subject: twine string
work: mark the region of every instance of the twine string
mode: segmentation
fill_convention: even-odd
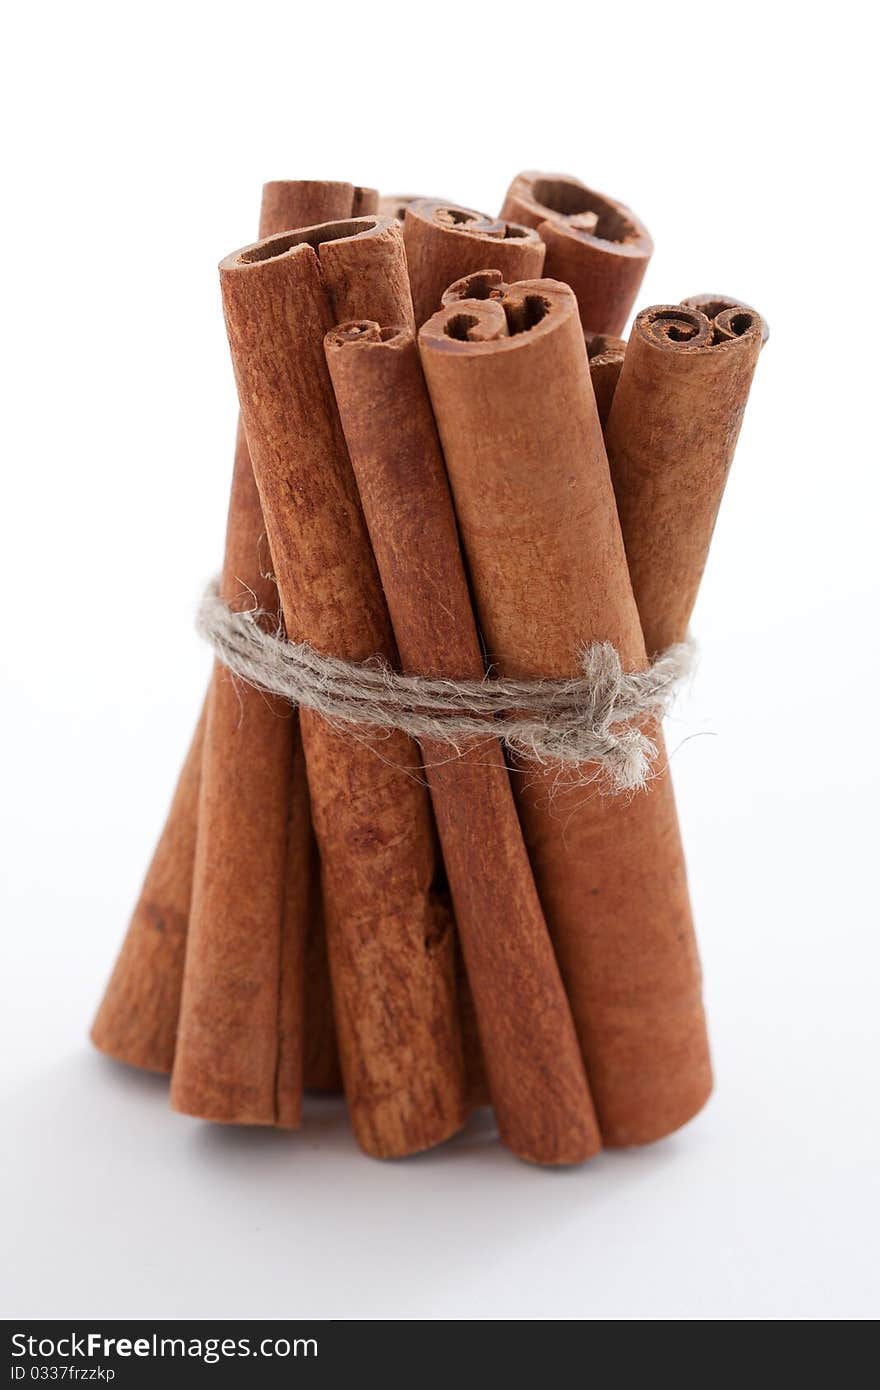
[[[692,673],[695,651],[691,641],[670,646],[643,671],[623,672],[617,651],[610,642],[593,643],[581,652],[582,675],[573,678],[520,680],[492,675],[478,680],[440,679],[400,674],[379,658],[358,664],[322,654],[308,644],[288,641],[274,618],[258,608],[235,611],[220,597],[216,580],[207,586],[199,608],[197,627],[223,665],[248,684],[322,716],[332,724],[401,731],[415,739],[446,743],[459,752],[469,742],[497,736],[517,758],[542,766],[556,764],[578,772],[574,779],[589,783],[604,772],[614,792],[639,790],[647,784],[658,749],[643,726],[664,716],[682,682]],[[487,720],[497,721],[488,731]]]

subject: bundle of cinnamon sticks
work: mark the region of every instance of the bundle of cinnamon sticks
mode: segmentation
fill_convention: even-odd
[[[647,230],[628,208],[567,176],[527,172],[513,180],[498,218],[431,198],[387,198],[344,182],[277,182],[264,186],[257,242],[221,261],[221,295],[241,409],[219,593],[232,612],[250,612],[321,655],[453,682],[502,676],[531,681],[577,677],[588,644],[609,641],[630,673],[685,639],[765,329],[759,314],[742,302],[708,294],[642,310],[622,340],[653,246]],[[166,822],[91,1034],[97,1048],[126,1063],[170,1074],[173,1108],[211,1121],[298,1127],[304,1090],[343,1091],[358,1144],[371,1156],[400,1157],[441,1143],[461,1128],[473,1106],[492,1104],[502,1142],[520,1157],[542,1164],[578,1164],[604,1147],[649,1143],[685,1124],[710,1095],[711,1069],[683,852],[662,729],[651,720],[652,774],[643,791],[617,796],[579,769],[511,754],[488,718],[485,735],[457,746],[395,728],[351,728],[242,682],[218,658]]]

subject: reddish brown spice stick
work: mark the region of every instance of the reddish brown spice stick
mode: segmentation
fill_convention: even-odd
[[[363,192],[350,183],[316,180],[278,180],[263,184],[259,230],[259,238],[279,234],[284,231],[320,223],[338,217],[346,217],[352,214],[358,194]]]
[[[172,1104],[179,1110],[205,1118],[241,1123],[277,1123],[281,1013],[285,1013],[287,1053],[295,1039],[302,1049],[304,1028],[292,1022],[296,1009],[302,1009],[304,982],[293,973],[304,969],[307,895],[294,884],[285,892],[285,873],[304,879],[312,862],[306,832],[287,845],[293,727],[290,706],[239,685],[218,663],[212,683],[204,752],[195,872],[177,1049],[172,1080]],[[278,598],[265,539],[261,506],[243,434],[231,501],[221,595],[232,607],[259,607],[277,621]],[[285,1123],[298,1124],[301,1100],[303,1057],[288,1057],[284,1082],[296,1077],[295,1093],[284,1098]],[[296,200],[272,186],[272,216],[291,216],[297,211]],[[311,206],[316,200],[316,190],[309,188]]]
[[[110,982],[91,1030],[94,1044],[120,1061],[169,1073],[173,1063],[193,880],[204,730],[207,717],[207,698],[179,780],[178,787]],[[259,225],[269,233],[349,214],[356,193],[352,184],[321,181],[282,181],[264,185]],[[312,1073],[306,1080],[318,1087],[339,1082],[332,1012],[320,1001],[329,999],[329,981],[319,973],[324,953],[320,913],[311,913],[309,959],[315,961],[316,983],[308,992],[307,1018]],[[247,501],[246,473],[240,471],[240,491]],[[296,855],[290,864],[294,879],[302,872]],[[260,536],[253,536],[254,557]]]
[[[534,884],[500,743],[489,734],[456,756],[448,745],[423,741],[422,753],[475,1007],[492,1099],[503,1142],[522,1158],[549,1164],[579,1163],[599,1150],[600,1140],[574,1026]],[[328,364],[404,671],[433,677],[482,678],[484,666],[460,553],[449,486],[413,333],[363,322],[333,330],[325,341]]]
[[[536,228],[547,247],[544,274],[570,285],[576,296],[585,331],[618,336],[623,331],[654,248],[649,232],[630,209],[615,200],[596,192],[569,175],[528,172],[518,175],[509,187],[500,216]]]
[[[574,676],[582,646],[601,639],[613,642],[626,669],[641,669],[646,660],[574,295],[564,284],[540,281],[511,287],[503,300],[460,301],[437,313],[420,331],[420,348],[451,483],[477,610],[490,660],[512,677]],[[660,750],[648,789],[630,798],[602,794],[557,769],[524,768],[514,782],[525,836],[580,1038],[604,1142],[614,1145],[648,1142],[681,1125],[703,1105],[711,1086],[697,956],[675,808],[659,727],[648,727]]]
[[[625,340],[611,336],[600,334],[594,334],[587,337],[586,342],[590,375],[600,421],[603,430],[608,419],[623,363],[626,346]]]
[[[711,293],[704,293],[684,298],[681,302],[682,306],[699,310],[714,322],[725,310],[740,309],[749,310],[756,313],[752,306],[744,301],[727,296]],[[762,320],[762,345],[767,343],[769,336],[769,326],[766,320]]]
[[[275,1122],[279,1127],[294,1128],[300,1123],[306,1047],[306,1016],[304,1007],[307,925],[312,914],[320,914],[319,867],[311,818],[303,747],[298,729],[292,743],[290,790],[286,839],[286,870],[284,878],[278,981],[277,1038],[275,1053]]]
[[[374,737],[362,730],[339,732],[305,710],[301,720],[313,814],[321,856],[329,954],[341,1058],[350,1115],[360,1144],[374,1156],[399,1156],[440,1142],[460,1127],[464,1118],[463,1075],[455,1006],[452,921],[440,887],[439,863],[427,793],[418,778],[419,754],[409,740],[395,733]],[[338,314],[374,303],[378,313],[412,324],[400,227],[388,218],[330,225],[265,241],[228,257],[220,267],[224,309],[236,378],[288,633],[334,655],[359,661],[380,654],[394,662],[396,651],[325,362],[322,342]]]
[[[442,294],[451,283],[470,272],[490,268],[497,269],[508,282],[540,275],[544,262],[544,245],[537,233],[527,227],[489,218],[472,210],[429,200],[419,200],[406,205],[403,227],[416,322],[420,324],[440,306]]]
[[[375,188],[360,186],[355,186],[353,193],[351,216],[358,217],[376,214],[379,210],[379,191]],[[318,218],[319,222],[323,219]]]
[[[146,875],[135,910],[91,1030],[91,1040],[98,1049],[130,1065],[166,1073],[171,1071],[175,1046],[191,893],[206,709],[202,711],[183,765],[169,812]]]
[[[610,409],[623,361],[626,345],[623,339],[603,334],[585,333],[591,380],[601,424],[604,428]],[[441,305],[445,306],[466,299],[503,300],[509,288],[500,272],[493,270],[482,270],[467,275],[450,285],[442,296]]]
[[[709,299],[704,303],[717,311],[711,319],[698,309],[684,306],[655,306],[641,312],[635,320],[606,430],[606,444],[631,577],[649,654],[657,652],[686,636],[763,338],[763,321],[756,311],[740,306],[722,308]]]
[[[277,1121],[276,1082],[278,1072],[280,984],[294,723],[292,707],[239,682],[216,662],[208,698],[192,898],[171,1094],[174,1108],[203,1118],[233,1123],[273,1124]],[[220,593],[233,609],[260,607],[277,623],[277,599],[259,499],[243,429],[239,428]],[[302,965],[307,896],[300,892],[301,914],[287,926],[301,939],[290,949]],[[286,1110],[297,1124],[302,1083],[300,1057],[295,1100]],[[308,856],[297,864],[297,878],[308,873]],[[301,1003],[303,985],[297,980],[294,993]]]

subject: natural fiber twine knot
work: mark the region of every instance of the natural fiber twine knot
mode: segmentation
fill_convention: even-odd
[[[251,685],[318,714],[333,724],[399,730],[414,738],[448,744],[459,751],[469,742],[497,737],[520,759],[543,766],[553,763],[566,770],[566,782],[590,783],[604,773],[613,792],[637,791],[646,785],[658,750],[642,726],[664,716],[679,686],[692,672],[695,652],[692,641],[671,646],[641,672],[624,673],[617,651],[610,642],[593,643],[581,654],[582,676],[564,680],[517,680],[492,676],[479,680],[436,679],[398,674],[379,658],[360,664],[322,655],[306,643],[288,642],[272,617],[261,610],[234,611],[220,598],[216,580],[205,590],[197,620],[198,629],[227,669]]]

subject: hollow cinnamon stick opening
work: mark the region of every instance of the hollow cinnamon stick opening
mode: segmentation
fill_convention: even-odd
[[[541,274],[545,253],[542,239],[531,228],[501,219],[492,219],[474,210],[432,200],[418,200],[406,206],[403,227],[416,322],[421,323],[439,307],[443,293],[451,283],[467,273],[491,267],[498,270],[508,282]]]
[[[489,726],[486,737],[454,754],[447,745],[424,740],[422,756],[438,827],[495,1110],[503,1142],[521,1157],[540,1163],[577,1163],[597,1152],[600,1141],[574,1027],[523,842],[502,749]],[[339,326],[325,338],[327,361],[404,671],[437,677],[481,678],[485,671],[459,547],[453,505],[413,332],[362,321]]]
[[[575,293],[584,330],[618,336],[624,329],[653,250],[653,242],[646,228],[632,211],[622,203],[592,189],[570,175],[527,171],[515,177],[508,190],[500,215],[537,229],[547,247],[544,275],[567,283]]]
[[[603,429],[608,416],[622,365],[626,346],[625,340],[607,334],[585,333],[590,375],[600,420]],[[495,270],[479,270],[471,273],[454,282],[443,294],[440,302],[443,307],[466,299],[489,300],[503,300],[509,288],[500,272]]]
[[[321,719],[303,711],[301,725],[315,828],[320,848],[329,956],[343,1074],[352,1124],[364,1150],[380,1157],[398,1156],[441,1142],[464,1123],[464,1088],[453,973],[454,936],[427,792],[418,775],[419,753],[406,737],[334,729]],[[365,218],[280,236],[235,253],[220,264],[221,288],[234,369],[288,634],[326,653],[358,661],[379,655],[394,663],[397,654],[324,357],[323,338],[341,313],[372,303],[378,315],[412,325],[412,314],[400,226],[389,219]]]
[[[612,641],[626,670],[643,668],[647,656],[633,596],[574,293],[566,285],[544,280],[511,286],[503,300],[459,300],[432,317],[419,333],[420,350],[444,452],[477,611],[489,659],[505,674],[528,677],[576,675],[583,645],[602,640]],[[648,726],[658,752],[649,788],[630,799],[607,796],[556,768],[520,770],[513,781],[524,834],[579,1035],[604,1142],[614,1145],[648,1142],[681,1125],[703,1105],[711,1086],[699,972],[673,795],[659,728]]]
[[[480,269],[463,276],[449,285],[440,298],[441,307],[467,299],[488,300],[502,300],[509,288],[501,271],[491,269]]]
[[[716,320],[718,316],[729,310],[742,309],[757,313],[753,306],[741,300],[728,296],[709,292],[700,294],[682,299],[681,303],[683,307],[696,309],[705,314],[710,321]],[[762,318],[762,343],[766,344],[769,338],[769,326],[766,320]]]
[[[740,303],[701,297],[711,315],[688,305],[660,305],[643,310],[635,320],[606,430],[606,444],[633,587],[650,653],[684,639],[696,598],[765,330],[760,314]]]
[[[189,918],[192,898],[204,737],[208,703],[206,699],[180,778],[171,807],[92,1032],[93,1043],[119,1061],[170,1073],[174,1057]],[[281,181],[265,185],[259,224],[270,232],[351,214],[354,191],[352,184],[323,181]],[[340,1082],[326,968],[321,974],[324,951],[319,904],[311,904],[308,942],[312,981],[306,999],[309,1050],[307,1083],[331,1087]],[[240,533],[235,504],[231,505],[230,533],[240,554],[256,558],[263,530],[248,491],[246,468],[240,464],[235,473],[248,520],[253,522],[250,537]],[[296,887],[302,868],[299,849],[291,855],[289,872],[293,887],[288,901],[298,902]],[[250,712],[249,729],[261,717],[259,708],[248,694]],[[285,919],[284,932],[296,935],[297,924]],[[284,1102],[281,1108],[290,1115],[292,1103]],[[248,570],[257,561],[245,559]],[[291,1069],[279,1067],[279,1077]],[[237,453],[245,446],[239,437]]]

